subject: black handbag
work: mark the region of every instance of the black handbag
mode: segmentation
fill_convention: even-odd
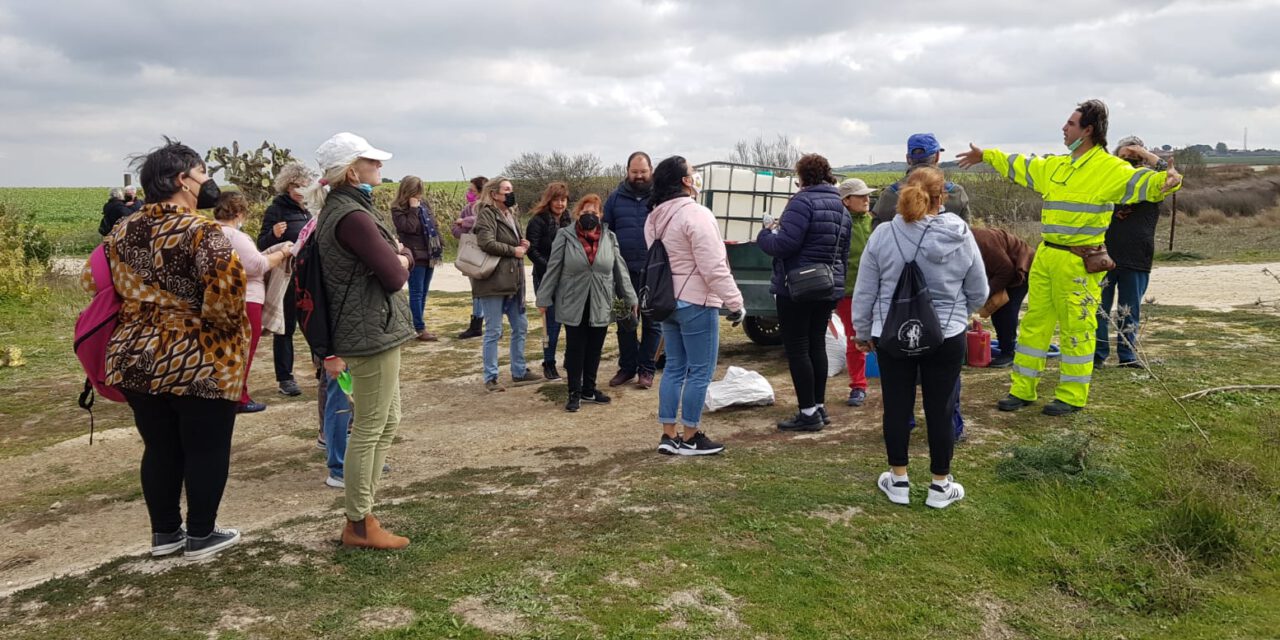
[[[841,245],[841,236],[838,231],[831,264],[817,263],[794,268],[787,272],[785,284],[792,300],[799,302],[807,302],[834,299],[836,283],[835,279],[834,262],[838,258]]]
[[[795,268],[788,272],[786,276],[786,287],[792,300],[799,302],[806,302],[833,299],[835,291],[834,271],[829,264],[818,263]]]

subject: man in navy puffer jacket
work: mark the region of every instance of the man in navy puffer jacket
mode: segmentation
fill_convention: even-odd
[[[623,257],[627,264],[633,289],[639,293],[641,285],[641,275],[647,259],[648,248],[644,236],[644,227],[649,211],[649,199],[652,189],[652,168],[649,156],[642,150],[631,154],[627,163],[627,176],[609,196],[604,205],[603,223],[617,236]],[[656,369],[655,356],[661,337],[661,323],[647,321],[642,316],[638,322],[640,335],[638,340],[635,328],[628,330],[619,325],[617,331],[619,350],[619,370],[609,383],[610,387],[617,387],[635,378],[639,387],[647,389],[652,386]]]
[[[836,303],[844,294],[844,273],[847,262],[852,221],[842,202],[828,161],[820,155],[810,154],[801,158],[796,167],[801,189],[789,202],[778,223],[760,231],[756,242],[764,252],[774,257],[771,291],[774,295],[786,354],[800,409],[793,419],[778,422],[779,429],[791,431],[819,431],[829,422],[825,408],[827,365],[825,346],[825,332]],[[834,272],[834,287],[829,297],[812,301],[794,301],[788,288],[787,275],[792,269],[815,264],[829,264]]]

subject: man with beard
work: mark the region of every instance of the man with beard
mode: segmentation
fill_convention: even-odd
[[[648,250],[644,235],[644,224],[649,212],[649,199],[652,188],[652,165],[649,155],[642,151],[636,151],[629,156],[626,167],[627,176],[610,195],[604,205],[603,223],[616,234],[634,289],[637,293],[641,287],[641,275],[646,262]],[[627,329],[618,324],[619,370],[609,383],[612,388],[636,379],[638,388],[647,389],[652,387],[656,368],[654,360],[661,337],[660,323],[649,321],[641,317],[636,328]],[[640,334],[637,340],[637,328]]]
[[[1182,187],[1182,178],[1171,165],[1166,172],[1137,167],[1107,152],[1108,108],[1098,99],[1080,103],[1062,128],[1063,142],[1070,154],[1043,156],[1006,154],[997,149],[982,149],[971,143],[968,151],[958,155],[961,169],[985,163],[1016,184],[1034,190],[1043,197],[1041,240],[1028,274],[1028,309],[1022,321],[1012,369],[1010,393],[996,405],[1002,411],[1016,411],[1038,400],[1038,383],[1044,372],[1051,339],[1058,328],[1061,348],[1060,375],[1054,401],[1044,407],[1044,415],[1062,416],[1078,412],[1087,404],[1094,364],[1098,306],[1102,293],[1100,285],[1109,262],[1101,252],[1115,207],[1160,201]]]

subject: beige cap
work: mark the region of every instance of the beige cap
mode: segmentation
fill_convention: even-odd
[[[868,195],[876,191],[876,189],[869,188],[864,180],[856,178],[852,178],[843,181],[838,186],[838,190],[841,198],[853,195]]]

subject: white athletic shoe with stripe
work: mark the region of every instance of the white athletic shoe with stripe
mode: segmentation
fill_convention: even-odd
[[[952,476],[948,475],[948,485],[944,488],[940,486],[935,482],[930,485],[926,502],[927,506],[940,509],[945,507],[964,498],[965,494],[964,487],[952,479]]]
[[[905,480],[895,482],[894,477],[891,471],[885,471],[879,477],[877,485],[883,491],[890,501],[896,504],[905,505],[909,505],[909,482]]]

